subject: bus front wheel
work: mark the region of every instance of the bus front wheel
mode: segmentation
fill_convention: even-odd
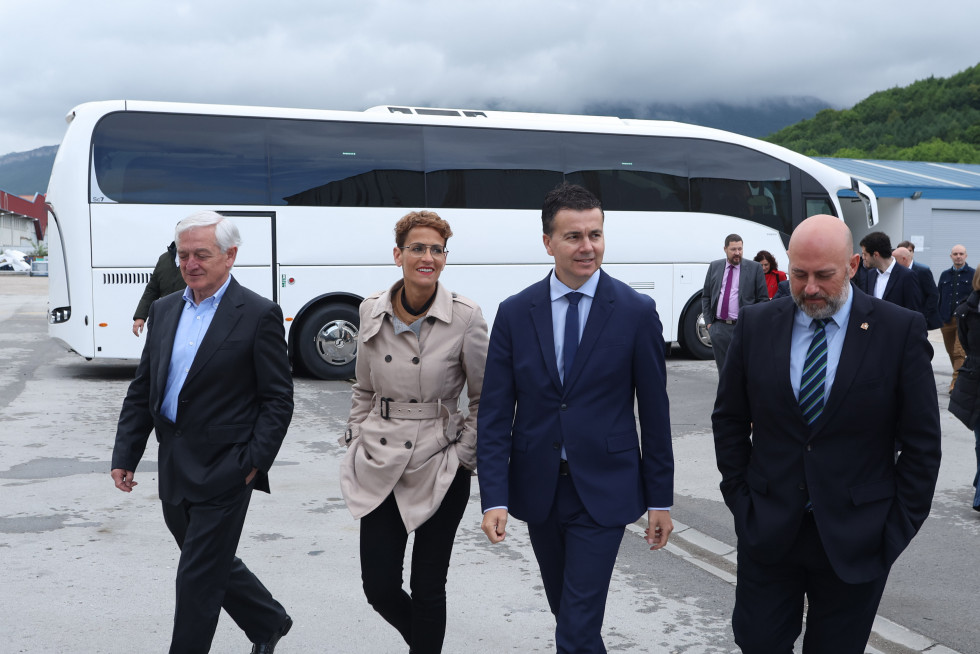
[[[357,338],[359,326],[359,316],[357,307],[340,303],[333,303],[317,308],[304,319],[299,335],[298,353],[303,366],[308,373],[320,379],[331,380],[350,379],[355,376],[355,365],[357,350]]]
[[[691,303],[684,315],[682,326],[682,344],[686,352],[691,356],[697,359],[706,360],[713,359],[713,354],[710,337],[702,315],[700,300]]]

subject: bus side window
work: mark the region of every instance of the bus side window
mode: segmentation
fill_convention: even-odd
[[[823,198],[805,197],[805,213],[806,217],[823,214],[834,215],[835,213],[829,198]]]

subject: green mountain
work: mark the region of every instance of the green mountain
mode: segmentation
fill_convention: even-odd
[[[980,64],[947,78],[930,77],[905,87],[898,87],[875,93],[848,110],[820,110],[813,118],[785,128],[768,136],[767,140],[807,155],[851,158],[969,163],[980,163]]]
[[[29,151],[0,155],[0,190],[16,195],[24,195],[28,196],[38,193],[45,193],[58,146],[46,146]]]

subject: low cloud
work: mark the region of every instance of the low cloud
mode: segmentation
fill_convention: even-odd
[[[0,70],[5,95],[0,113],[0,154],[59,143],[64,130],[63,115],[79,103],[110,98],[360,110],[378,104],[429,105],[575,112],[594,104],[696,103],[714,101],[748,105],[774,97],[814,96],[838,107],[849,106],[876,91],[932,76],[947,76],[977,64],[975,26],[980,23],[980,5],[963,0],[946,3],[943,11],[921,11],[920,3],[874,1],[859,3],[830,0],[820,5],[766,1],[734,3],[691,1],[682,3],[653,0],[543,0],[533,3],[502,0],[486,5],[438,0],[362,0],[356,3],[263,2],[219,0],[171,5],[141,0],[65,3],[54,0],[6,0],[0,7],[0,22],[7,26]]]

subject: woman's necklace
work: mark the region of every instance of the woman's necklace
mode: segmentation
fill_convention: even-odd
[[[407,295],[403,287],[400,294],[401,298],[401,304],[404,310],[409,314],[417,317],[427,312],[434,300],[436,293],[435,291],[426,302],[418,309],[413,308],[409,303],[407,299]]]

